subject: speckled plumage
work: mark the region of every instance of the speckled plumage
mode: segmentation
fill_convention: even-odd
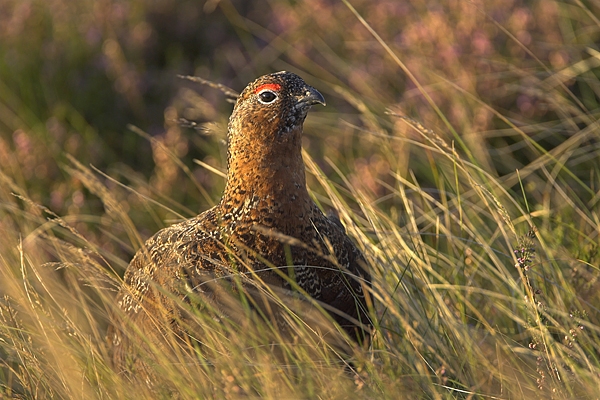
[[[342,313],[369,326],[363,286],[370,279],[363,256],[347,236],[339,220],[327,218],[310,198],[306,188],[304,163],[301,154],[301,138],[304,119],[311,105],[324,103],[323,96],[294,73],[281,72],[263,76],[250,83],[239,96],[229,121],[228,132],[228,169],[226,186],[220,203],[194,218],[161,230],[146,242],[145,246],[135,255],[125,274],[125,284],[116,299],[125,316],[140,326],[150,325],[149,317],[160,304],[168,314],[179,315],[165,293],[173,293],[183,296],[187,293],[209,290],[203,283],[210,277],[225,277],[237,272],[257,271],[255,275],[268,284],[289,290],[290,284],[276,272],[266,267],[264,260],[288,273],[288,265],[293,265],[293,276],[299,287],[315,299],[340,311],[331,315],[358,341],[364,333]],[[128,340],[116,326],[109,331],[116,364],[122,367],[129,345]],[[253,274],[247,273],[244,277],[250,279]]]

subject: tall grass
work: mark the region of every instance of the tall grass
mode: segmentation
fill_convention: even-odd
[[[161,16],[178,15],[186,32],[192,32],[185,4],[166,2],[98,7],[82,2],[82,22],[61,2],[7,2],[1,32],[0,95],[0,394],[32,398],[133,398],[178,395],[183,398],[257,396],[323,398],[596,398],[600,389],[600,305],[599,218],[600,191],[598,9],[581,3],[513,2],[406,4],[398,2],[273,2],[267,10],[228,2],[208,2],[193,13],[197,18],[219,20],[223,31],[202,32],[205,47],[197,52],[214,58],[209,62],[186,60],[181,49],[161,45]],[[223,186],[225,120],[230,110],[217,92],[170,80],[179,91],[160,104],[139,88],[156,66],[144,51],[154,46],[169,55],[163,73],[174,77],[196,63],[198,75],[211,76],[238,89],[259,74],[284,68],[297,71],[327,96],[328,108],[311,112],[305,126],[305,158],[312,197],[325,209],[336,208],[347,230],[367,257],[372,272],[375,326],[371,348],[346,350],[346,354],[311,335],[310,326],[294,319],[294,334],[285,337],[262,320],[217,321],[206,313],[193,316],[204,346],[193,355],[149,347],[147,356],[156,359],[154,385],[134,384],[111,369],[105,334],[114,296],[131,255],[155,230],[214,205]],[[96,123],[111,116],[111,107],[81,96],[75,84],[60,92],[69,75],[38,57],[41,49],[74,56],[60,59],[70,67],[97,68],[93,86],[116,107],[119,122]],[[83,27],[88,17],[98,25],[86,42],[67,26]],[[142,124],[149,111],[159,109],[165,128]],[[179,117],[200,121],[202,135],[181,129]],[[35,21],[47,22],[52,38],[34,29]],[[231,45],[211,48],[211,34]],[[145,128],[124,129],[128,122]],[[29,40],[18,34],[31,29]]]

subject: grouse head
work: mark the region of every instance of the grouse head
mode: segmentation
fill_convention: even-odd
[[[236,134],[253,135],[254,140],[268,143],[290,141],[290,133],[301,131],[302,125],[311,106],[315,104],[325,105],[325,101],[322,95],[316,89],[305,83],[303,79],[291,72],[284,71],[261,76],[247,86],[238,98],[230,119],[229,132],[229,140],[234,142]]]

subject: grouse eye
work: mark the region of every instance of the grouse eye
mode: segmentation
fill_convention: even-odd
[[[259,101],[264,104],[269,104],[275,101],[278,97],[273,91],[269,90],[264,90],[258,94]]]

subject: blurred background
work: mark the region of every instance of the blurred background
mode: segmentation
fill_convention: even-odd
[[[99,215],[103,204],[64,169],[68,155],[145,194],[168,199],[185,217],[204,210],[218,200],[224,179],[193,159],[222,171],[225,165],[223,141],[231,106],[219,91],[177,78],[177,74],[194,75],[221,83],[239,91],[257,76],[282,69],[298,73],[325,95],[328,107],[315,109],[307,121],[305,147],[328,175],[334,164],[355,184],[380,200],[384,208],[394,208],[385,184],[394,182],[393,174],[415,174],[422,186],[435,179],[430,162],[410,155],[415,142],[422,141],[400,119],[387,115],[386,110],[413,118],[449,142],[470,161],[504,181],[517,195],[522,188],[514,177],[515,169],[524,167],[589,125],[599,113],[599,75],[600,6],[597,2],[492,0],[488,1],[439,1],[355,0],[349,2],[321,0],[251,2],[231,0],[190,1],[172,0],[137,1],[1,0],[0,5],[0,168],[32,199],[60,215]],[[165,212],[150,220],[137,194],[129,193],[122,202],[144,235],[150,235],[170,216]],[[588,182],[598,159],[586,150],[567,159],[572,178]],[[540,201],[544,178],[529,180],[527,190]],[[79,221],[91,240],[105,241],[97,229]],[[183,128],[178,121],[181,117],[198,123],[201,129]],[[574,193],[590,201],[595,193],[573,187]],[[583,137],[582,143],[598,148],[597,135]],[[172,155],[182,159],[193,179],[178,166]],[[127,128],[129,124],[140,128],[148,137]],[[114,243],[106,243],[109,251],[119,251]],[[381,154],[382,140],[389,154]],[[118,185],[106,178],[108,187]],[[401,140],[385,139],[386,134]]]

